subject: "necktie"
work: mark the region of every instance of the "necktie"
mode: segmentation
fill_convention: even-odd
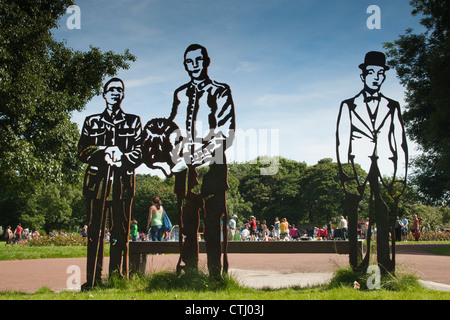
[[[378,96],[369,96],[371,97],[366,97],[364,100],[365,104],[366,103],[373,101],[380,101],[380,97]]]

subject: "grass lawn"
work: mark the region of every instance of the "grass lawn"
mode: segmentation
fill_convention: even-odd
[[[231,289],[216,291],[201,291],[179,290],[157,291],[149,291],[133,289],[111,289],[95,290],[91,292],[72,292],[54,293],[47,288],[42,288],[32,294],[27,294],[15,292],[9,293],[0,293],[0,300],[163,300],[167,301],[186,300],[208,301],[217,300],[251,300],[255,301],[262,300],[373,300],[450,300],[450,293],[434,291],[423,289],[411,291],[393,292],[385,290],[378,290],[362,292],[349,288],[343,287],[328,290],[325,288],[303,289],[261,290],[243,288],[237,289]]]
[[[172,272],[161,272],[143,276],[134,274],[129,281],[115,278],[106,280],[96,288],[87,292],[73,291],[53,292],[48,288],[44,287],[31,294],[19,292],[0,292],[0,300],[119,300],[191,301],[243,301],[282,301],[303,300],[308,301],[341,300],[364,300],[368,301],[379,300],[415,300],[450,300],[450,292],[443,292],[431,290],[422,287],[415,276],[407,275],[399,275],[395,278],[388,276],[382,278],[380,290],[369,290],[364,284],[367,279],[367,275],[355,275],[349,268],[339,270],[335,273],[335,277],[326,285],[307,288],[294,287],[282,289],[255,289],[243,287],[234,278],[227,276],[215,280],[202,273],[183,274],[179,276]],[[361,289],[357,290],[352,286],[356,278],[361,284]]]
[[[5,241],[0,242],[0,243],[0,261],[9,260],[41,259],[54,258],[69,258],[86,257],[87,253],[87,246],[32,246],[16,244],[17,245],[5,245]],[[108,243],[105,247],[105,256],[109,256],[109,246]]]
[[[17,292],[0,292],[0,300],[198,300],[225,300],[229,301],[238,300],[376,300],[450,300],[450,292],[440,292],[426,289],[412,276],[400,276],[396,279],[387,279],[379,290],[371,290],[365,289],[357,290],[353,289],[354,276],[346,272],[337,273],[334,281],[327,285],[310,288],[266,289],[254,289],[242,287],[237,281],[229,277],[214,280],[204,275],[189,274],[181,277],[167,272],[162,272],[145,276],[134,276],[128,281],[113,279],[106,281],[99,287],[87,292],[78,292],[66,291],[56,293],[44,287],[32,294]],[[43,247],[34,247],[19,245],[5,246],[5,242],[0,242],[0,260],[82,257],[86,257],[86,247],[59,247],[55,246]],[[448,255],[450,254],[450,245],[436,248],[434,253]],[[109,245],[105,245],[105,255],[109,255]],[[366,280],[362,278],[357,280],[362,283]]]
[[[200,301],[225,300],[229,301],[242,300],[260,301],[265,300],[406,300],[450,300],[450,292],[441,292],[429,290],[422,287],[413,278],[395,288],[383,285],[380,290],[356,290],[347,283],[325,285],[311,288],[300,288],[296,287],[285,289],[253,289],[240,286],[238,282],[229,277],[213,280],[204,275],[185,275],[181,277],[169,272],[161,272],[152,275],[144,276],[134,276],[129,281],[113,279],[105,282],[99,287],[86,292],[77,292],[67,291],[56,293],[44,287],[32,294],[16,292],[6,292],[0,293],[0,300],[164,300],[168,301],[183,300],[195,300]]]
[[[432,254],[443,255],[450,256],[450,244],[449,246],[445,246],[439,247],[430,248],[429,252],[434,253]]]

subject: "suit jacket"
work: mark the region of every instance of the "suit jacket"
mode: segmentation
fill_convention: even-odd
[[[101,199],[104,193],[104,187],[108,188],[106,194],[107,200],[118,199],[131,199],[135,193],[135,168],[141,164],[142,153],[141,150],[141,138],[142,126],[139,116],[124,113],[119,107],[113,119],[107,109],[102,113],[86,117],[81,134],[78,146],[78,156],[81,161],[88,164],[85,176],[83,189],[84,193],[87,198]],[[108,184],[105,184],[108,166],[105,160],[105,154],[104,149],[110,146],[117,146],[123,154],[121,167],[112,166],[109,171]]]
[[[353,167],[357,163],[370,175],[379,177],[380,182],[383,176],[387,176],[392,179],[391,183],[404,182],[406,177],[407,159],[408,161],[406,136],[401,116],[401,112],[399,103],[384,96],[380,93],[373,99],[363,90],[358,95],[341,103],[338,117],[336,137],[337,145],[337,158],[343,175],[341,163],[350,163]],[[364,185],[369,177],[362,178],[357,176],[356,169],[351,173],[346,173],[343,179],[356,179],[360,185]]]

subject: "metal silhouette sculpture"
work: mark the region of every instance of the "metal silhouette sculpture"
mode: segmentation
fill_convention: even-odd
[[[110,254],[109,275],[116,274],[128,278],[128,236],[130,232],[130,223],[132,202],[135,194],[135,174],[134,169],[141,164],[141,138],[142,130],[140,118],[135,115],[124,113],[121,108],[121,104],[124,98],[125,88],[123,81],[118,78],[113,78],[105,84],[103,94],[106,104],[106,108],[102,113],[86,117],[82,130],[78,146],[78,156],[81,161],[88,164],[85,175],[83,190],[86,202],[88,226],[87,263],[87,281],[83,286],[84,290],[93,287],[101,278],[103,266],[104,240],[106,221],[109,220],[110,240]]]
[[[184,66],[191,80],[175,90],[171,113],[168,119],[154,119],[145,126],[143,135],[144,151],[144,163],[151,168],[159,168],[168,176],[175,176],[175,192],[177,196],[178,219],[180,224],[180,258],[176,268],[178,272],[188,269],[198,270],[199,253],[198,234],[200,219],[202,215],[205,225],[205,237],[208,269],[211,276],[221,275],[222,269],[221,256],[223,250],[223,272],[228,271],[227,245],[227,232],[226,227],[221,232],[221,218],[225,227],[228,219],[226,193],[228,189],[228,170],[225,152],[233,143],[235,131],[235,114],[231,91],[228,85],[211,80],[208,75],[210,60],[205,47],[195,44],[187,48],[184,55]],[[200,186],[197,168],[204,165],[209,168]],[[198,185],[201,193],[193,191]],[[220,240],[223,235],[223,246]]]
[[[386,64],[386,58],[382,52],[367,52],[364,63],[358,66],[362,70],[361,79],[364,84],[363,90],[354,97],[346,100],[341,103],[337,121],[336,141],[337,155],[341,181],[345,195],[345,209],[348,216],[350,249],[350,264],[354,270],[364,270],[369,265],[371,229],[375,222],[377,229],[377,256],[378,264],[383,272],[395,272],[395,230],[396,212],[389,212],[386,196],[391,198],[397,208],[399,199],[405,190],[406,184],[408,153],[406,137],[399,103],[384,96],[380,91],[382,85],[386,77],[384,72],[390,69]],[[368,230],[367,246],[368,250],[366,255],[360,264],[357,246],[358,207],[364,195],[367,185],[370,187],[369,210],[370,224]],[[359,173],[358,165],[366,171],[367,175]],[[392,253],[390,249],[390,231],[392,235]],[[383,172],[384,168],[390,168],[389,172]]]

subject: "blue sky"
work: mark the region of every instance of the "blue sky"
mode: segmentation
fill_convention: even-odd
[[[125,112],[139,114],[143,124],[155,117],[167,117],[170,111],[174,90],[189,80],[182,64],[184,51],[189,44],[198,43],[206,47],[211,58],[209,74],[212,79],[230,85],[235,103],[237,126],[244,133],[257,132],[258,145],[252,149],[257,153],[275,154],[312,165],[323,158],[331,158],[335,161],[335,130],[338,108],[341,101],[357,94],[362,88],[358,66],[363,61],[365,53],[372,50],[383,51],[382,43],[395,40],[409,27],[420,33],[419,17],[412,17],[409,0],[194,0],[101,0],[93,1],[81,0],[76,2],[81,11],[81,29],[67,29],[66,22],[70,14],[65,15],[60,22],[60,28],[54,32],[56,39],[67,41],[67,45],[77,50],[87,51],[92,44],[104,51],[112,50],[121,54],[127,47],[137,58],[130,68],[117,74],[126,82],[126,96],[122,106]],[[394,70],[389,70],[382,90],[383,94],[404,104],[404,89],[399,83]],[[103,111],[105,105],[102,97],[95,97],[81,113],[73,114],[73,121],[81,125],[85,116]],[[366,22],[371,15],[365,12],[370,5],[377,5],[381,10],[381,29],[368,30]],[[244,161],[255,154],[243,151],[245,144],[240,144],[240,149],[233,150],[232,160]],[[276,130],[279,144],[275,148],[263,147],[265,136],[270,137],[270,130]],[[138,169],[137,173],[156,173],[143,166]],[[410,154],[417,153],[410,142]]]

